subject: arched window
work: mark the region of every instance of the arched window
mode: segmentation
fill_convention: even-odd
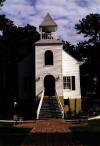
[[[45,65],[53,65],[53,52],[49,50],[45,52]]]

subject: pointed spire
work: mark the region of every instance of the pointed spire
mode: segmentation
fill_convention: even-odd
[[[47,26],[57,26],[57,25],[52,18],[48,12],[44,19],[40,25],[40,27]]]

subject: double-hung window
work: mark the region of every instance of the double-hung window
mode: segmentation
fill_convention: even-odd
[[[63,87],[64,89],[75,90],[75,76],[64,76],[63,79]]]

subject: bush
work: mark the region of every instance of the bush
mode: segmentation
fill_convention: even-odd
[[[70,119],[72,118],[72,112],[70,108],[69,111],[67,113],[67,118]]]

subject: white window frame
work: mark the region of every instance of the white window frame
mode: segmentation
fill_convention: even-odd
[[[63,76],[63,89],[66,90],[72,90],[72,76]],[[75,76],[74,75],[74,77],[75,77]],[[68,78],[69,78],[69,79],[68,80]],[[65,81],[64,82],[64,80],[65,80]],[[71,81],[68,81],[69,80]],[[68,85],[69,84],[71,85]],[[75,86],[76,86],[76,85],[75,84]],[[73,91],[74,91],[74,90],[73,89]]]
[[[72,88],[72,77],[70,76],[63,76],[63,89],[66,89],[71,90]],[[70,87],[67,85],[70,84]],[[69,78],[70,80],[68,83]],[[64,80],[65,80],[65,81],[64,82]]]

